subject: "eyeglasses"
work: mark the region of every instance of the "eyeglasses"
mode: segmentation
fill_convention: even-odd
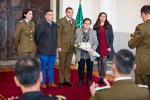
[[[90,23],[84,23],[82,24],[90,25]]]

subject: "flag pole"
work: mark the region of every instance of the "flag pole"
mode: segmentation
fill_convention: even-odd
[[[77,66],[78,62],[77,64],[77,61],[75,57],[74,65],[72,66]],[[77,55],[76,54],[76,48],[74,48],[74,52],[73,56]],[[79,0],[79,8],[81,5],[81,0]],[[79,9],[78,7],[78,12],[80,17]],[[75,27],[80,28],[80,26],[76,27],[78,26]],[[80,20],[79,18],[78,20]],[[79,22],[78,24],[80,24]],[[78,15],[78,14],[77,13],[77,15]],[[83,15],[82,14],[82,16],[83,16]],[[83,20],[83,19],[82,18],[82,20]]]

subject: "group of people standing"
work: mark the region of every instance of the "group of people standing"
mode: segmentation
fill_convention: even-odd
[[[92,22],[90,18],[85,18],[83,21],[83,27],[81,28],[76,29],[76,23],[74,19],[72,18],[73,16],[73,10],[71,7],[67,7],[69,8],[66,8],[66,15],[65,17],[60,19],[57,24],[53,21],[54,15],[53,11],[49,10],[45,11],[44,15],[46,20],[35,27],[35,25],[33,21],[32,20],[33,15],[32,14],[32,10],[28,9],[24,10],[22,14],[22,16],[23,20],[22,20],[17,24],[16,28],[16,32],[14,35],[14,40],[15,48],[17,52],[19,57],[30,56],[35,57],[36,53],[36,48],[38,51],[38,55],[41,62],[41,69],[43,78],[41,86],[42,88],[46,88],[46,72],[48,68],[48,78],[49,82],[48,86],[51,87],[57,87],[57,86],[54,81],[54,68],[56,61],[56,53],[58,50],[59,63],[60,67],[59,68],[59,77],[60,87],[64,87],[65,85],[70,86],[74,85],[71,83],[70,76],[70,72],[72,56],[73,56],[74,43],[88,42],[90,43],[92,47],[91,48],[88,52],[84,50],[77,48],[76,51],[76,57],[78,64],[78,68],[79,84],[77,85],[81,86],[84,82],[84,72],[85,64],[86,62],[87,70],[87,82],[86,80],[87,85],[91,85],[92,76],[93,68],[93,62],[94,60],[98,60],[98,67],[100,75],[100,79],[98,82],[99,84],[104,83],[103,79],[104,79],[106,72],[107,67],[106,64],[107,58],[111,59],[112,61],[113,51],[114,53],[113,46],[113,41],[114,37],[111,24],[108,22],[107,18],[107,14],[103,12],[99,14],[98,18],[95,24],[94,25],[93,29],[89,28]],[[95,57],[90,55],[93,51],[97,51],[101,56],[98,58]]]
[[[56,51],[58,51],[59,57],[59,77],[60,87],[68,86],[72,86],[70,78],[70,70],[72,57],[73,53],[74,43],[88,42],[91,44],[91,48],[87,51],[83,50],[79,48],[76,49],[76,57],[78,64],[78,73],[79,81],[78,85],[81,86],[84,82],[84,69],[86,63],[87,69],[87,75],[86,84],[91,86],[90,88],[92,95],[91,100],[95,100],[101,98],[108,99],[116,98],[119,93],[120,98],[124,97],[124,99],[128,98],[132,100],[134,99],[129,96],[123,95],[120,91],[127,93],[126,91],[130,90],[130,93],[135,93],[131,96],[133,96],[140,99],[144,97],[148,97],[148,92],[147,90],[137,88],[131,81],[129,74],[136,68],[135,73],[135,80],[136,84],[148,85],[149,87],[150,81],[150,69],[149,65],[150,55],[149,51],[150,47],[150,27],[149,29],[150,23],[150,5],[146,5],[141,8],[141,16],[144,22],[144,23],[137,25],[135,32],[131,35],[131,39],[129,40],[128,44],[130,48],[136,48],[136,66],[134,66],[134,55],[127,50],[122,50],[117,53],[113,56],[114,51],[113,47],[113,43],[114,37],[112,28],[111,24],[107,21],[107,15],[105,12],[101,12],[98,17],[96,22],[93,27],[93,29],[89,28],[92,22],[90,18],[85,18],[83,21],[83,27],[76,29],[76,25],[75,20],[71,17],[73,17],[73,9],[70,7],[66,8],[66,16],[60,19],[57,24],[53,21],[54,15],[52,10],[45,11],[45,21],[41,23],[35,29],[35,24],[31,21],[33,16],[31,10],[29,9],[24,10],[22,16],[23,20],[18,23],[16,27],[16,32],[14,36],[14,42],[15,48],[17,52],[20,57],[30,56],[35,57],[36,51],[38,47],[38,55],[40,59],[41,63],[41,69],[42,74],[40,74],[40,80],[42,81],[41,88],[47,88],[46,81],[46,69],[48,69],[48,78],[49,82],[48,86],[52,88],[58,87],[57,86],[54,81],[54,68],[56,60]],[[93,69],[93,61],[96,60],[98,61],[98,69],[100,77],[98,83],[103,84],[105,80],[104,78],[106,74],[106,70],[107,68],[106,63],[107,59],[113,60],[112,70],[114,74],[115,78],[115,84],[122,84],[122,79],[125,83],[129,83],[133,85],[128,85],[125,88],[124,85],[117,85],[112,87],[112,90],[101,93],[95,93],[96,84],[91,85],[92,75]],[[95,56],[91,56],[91,53],[95,51],[101,55],[97,59]],[[144,90],[138,93],[146,96],[137,95],[134,91],[139,91]],[[109,92],[114,95],[108,96]],[[131,86],[131,89],[128,89],[128,86]],[[29,65],[32,65],[32,63],[28,62]],[[118,90],[117,86],[122,90]],[[19,65],[22,65],[22,61]]]

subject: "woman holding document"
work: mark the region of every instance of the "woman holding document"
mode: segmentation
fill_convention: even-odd
[[[83,26],[82,28],[78,28],[75,33],[75,47],[77,47],[76,52],[76,56],[78,63],[78,70],[79,84],[77,85],[81,86],[84,82],[84,72],[85,64],[86,62],[87,70],[87,78],[86,83],[87,85],[91,85],[92,76],[93,68],[93,62],[96,58],[96,56],[91,55],[96,49],[98,45],[98,39],[97,41],[96,31],[92,30],[90,27],[91,23],[91,19],[87,18],[86,17],[83,21]],[[87,45],[88,49],[87,47],[86,49],[86,45],[84,49],[79,47],[82,45],[80,44],[89,45],[88,47]]]
[[[113,46],[114,37],[112,27],[110,23],[108,22],[107,18],[107,14],[105,12],[101,12],[98,17],[96,23],[94,25],[93,29],[96,30],[97,34],[98,41],[99,45],[96,51],[100,54],[100,57],[98,57],[98,69],[100,77],[99,81],[98,82],[99,84],[103,84],[104,82],[104,78],[106,74],[106,70],[107,68],[106,64],[107,58],[110,60],[112,60],[114,51]]]

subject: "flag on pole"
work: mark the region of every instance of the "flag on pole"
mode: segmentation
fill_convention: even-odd
[[[83,25],[83,15],[82,11],[81,0],[80,1],[79,6],[76,18],[76,28],[81,28]],[[74,48],[74,52],[76,55],[76,48]]]
[[[82,11],[81,0],[79,2],[79,6],[76,18],[76,28],[81,28],[83,25],[83,15]],[[77,62],[75,56],[76,52],[76,48],[74,46],[74,49],[73,60],[72,60],[75,66],[76,66]]]
[[[81,2],[80,2],[77,14],[76,19],[76,28],[81,28],[83,24],[83,16],[82,9]]]

